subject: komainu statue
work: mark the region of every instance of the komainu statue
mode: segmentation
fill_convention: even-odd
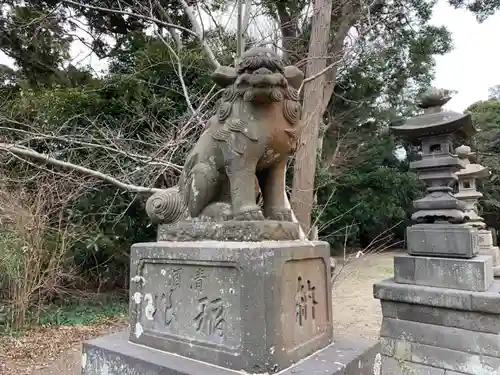
[[[232,221],[269,221],[292,222],[293,216],[285,190],[286,162],[296,149],[301,108],[298,90],[304,79],[303,73],[294,66],[284,66],[279,56],[269,49],[255,48],[246,52],[236,67],[221,67],[213,73],[212,78],[217,84],[225,89],[217,114],[210,119],[207,127],[192,150],[188,155],[178,185],[150,197],[147,203],[147,213],[153,221],[160,224],[174,224],[181,221],[213,222]],[[262,208],[256,204],[259,190],[262,194]]]

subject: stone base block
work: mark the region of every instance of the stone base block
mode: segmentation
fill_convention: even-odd
[[[491,255],[493,258],[493,263],[494,267],[500,265],[500,249],[496,246],[494,244],[493,240],[492,231],[487,229],[478,229],[479,239],[479,254],[487,255]]]
[[[473,258],[479,251],[479,237],[477,229],[465,224],[417,224],[407,228],[407,247],[409,255],[439,256],[465,258]]]
[[[426,372],[417,372],[413,375],[419,375],[428,373],[432,375],[448,375],[452,374],[483,375],[498,375],[500,370],[500,358],[474,354],[468,352],[455,350],[412,342],[404,340],[396,340],[385,338],[391,344],[383,344],[381,350],[385,357],[382,361],[382,375],[400,375],[413,374],[410,370],[428,371]],[[395,347],[402,347],[403,352],[399,353],[390,354],[391,345]],[[466,337],[461,339],[465,341]]]
[[[496,314],[500,313],[500,281],[495,280],[486,292],[478,292],[455,289],[439,288],[427,286],[404,284],[397,283],[391,278],[374,284],[374,297],[381,300],[433,307],[438,307],[456,310],[462,310]]]
[[[374,285],[374,295],[381,300],[383,318],[380,336],[382,359],[382,375],[426,374],[431,375],[456,375],[460,374],[475,375],[500,375],[500,283],[494,281],[487,292],[468,291],[415,285],[398,284],[391,279]]]
[[[130,313],[132,331],[129,341],[163,351],[177,354],[223,367],[255,373],[268,372],[275,373],[330,344],[332,340],[330,253],[328,244],[323,242],[279,241],[255,242],[234,242],[200,241],[196,242],[162,242],[133,245],[131,253],[131,271],[132,275]]]
[[[269,220],[255,221],[238,221],[234,220],[224,221],[208,221],[193,220],[189,221],[181,221],[174,224],[161,224],[158,228],[157,241],[206,241],[210,240],[217,241],[275,241],[300,240],[300,228],[298,224],[294,222]]]
[[[496,314],[476,311],[469,311],[418,304],[381,300],[382,312],[384,319],[396,319],[403,321],[421,323],[436,326],[441,326],[476,332],[488,333],[500,336],[500,310]]]
[[[147,347],[131,343],[127,340],[128,332],[121,332],[116,334],[101,337],[83,344],[82,367],[82,375],[100,375],[104,374],[115,375],[240,375],[244,372],[231,370],[176,355],[158,351]],[[351,338],[338,338],[335,343],[329,346],[287,369],[283,370],[280,375],[314,374],[331,375],[361,375],[386,374],[380,372],[380,347],[377,343]]]
[[[493,265],[495,266],[500,264],[500,250],[497,246],[492,246],[488,248],[479,247],[479,254],[492,256],[493,260]]]
[[[495,278],[500,278],[500,265],[498,265],[493,267],[493,273]]]
[[[397,283],[412,284],[475,291],[486,291],[491,285],[493,281],[493,260],[491,256],[487,255],[480,255],[470,259],[415,256],[405,255],[394,255],[394,279]]]
[[[381,374],[386,375],[452,375],[452,373],[446,371],[446,370],[407,361],[395,358],[390,356],[382,355],[381,368],[382,369]]]

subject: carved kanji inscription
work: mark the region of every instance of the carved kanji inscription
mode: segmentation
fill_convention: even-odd
[[[326,267],[322,257],[312,259],[287,261],[283,267],[281,319],[282,325],[283,339],[286,349],[290,351],[304,343],[309,341],[322,334],[326,331],[329,320],[329,312],[331,301],[328,301]]]
[[[193,264],[169,264],[156,260],[144,262],[140,274],[146,274],[148,282],[140,287],[140,294],[137,298],[136,311],[137,320],[141,325],[144,332],[189,341],[200,341],[235,348],[239,347],[241,343],[240,296],[240,290],[239,271],[234,267]]]

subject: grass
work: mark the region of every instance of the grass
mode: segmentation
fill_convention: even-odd
[[[123,298],[100,303],[98,302],[86,301],[82,303],[71,303],[63,305],[52,305],[45,309],[41,314],[38,320],[38,324],[44,326],[79,325],[86,325],[97,324],[107,319],[113,318],[124,317],[127,315],[128,301]]]
[[[28,313],[28,324],[22,329],[14,329],[8,324],[0,319],[0,334],[16,335],[21,335],[28,329],[34,328],[38,326],[45,327],[70,326],[81,325],[92,325],[101,323],[111,319],[125,319],[128,313],[128,301],[126,297],[113,297],[100,300],[90,299],[72,299],[65,301],[60,301],[46,306],[42,306],[39,310]]]

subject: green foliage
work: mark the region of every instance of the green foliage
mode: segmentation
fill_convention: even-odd
[[[39,318],[37,323],[43,326],[78,325],[82,325],[97,324],[106,319],[120,317],[122,318],[127,316],[128,306],[128,302],[126,298],[117,298],[107,301],[102,302],[82,301],[84,302],[72,301],[69,303],[53,304],[45,308]]]
[[[87,192],[72,206],[71,219],[80,226],[92,228],[73,245],[73,254],[75,265],[80,271],[80,276],[86,280],[93,281],[93,285],[103,290],[119,287],[128,287],[129,248],[133,243],[153,241],[156,235],[156,228],[150,224],[145,211],[143,200],[130,194],[117,194],[116,189],[112,186],[101,184],[98,190],[92,190]]]
[[[13,2],[12,7],[2,7],[0,21],[0,48],[5,54],[14,59],[19,70],[19,76],[26,80],[29,87],[39,87],[49,85],[58,81],[64,81],[64,76],[61,71],[63,61],[67,60],[70,44],[73,38],[65,32],[62,24],[64,17],[63,12],[54,9],[50,11],[43,7],[38,6],[24,5],[20,2]]]
[[[416,175],[408,171],[408,162],[398,160],[394,153],[395,145],[391,136],[385,134],[377,137],[360,149],[357,158],[337,176],[332,169],[323,167],[319,170],[317,178],[318,192],[318,207],[315,212],[321,236],[330,242],[334,248],[342,247],[345,240],[348,245],[374,248],[384,243],[388,246],[393,240],[387,241],[391,235],[395,235],[397,240],[404,238],[403,230],[408,221],[413,201],[422,192],[422,187]]]
[[[84,325],[98,324],[109,319],[122,319],[126,317],[128,312],[128,300],[124,297],[114,297],[110,299],[101,301],[95,301],[88,299],[64,301],[58,301],[42,307],[41,311],[39,307],[34,307],[28,313],[26,325],[20,329],[11,327],[8,323],[8,318],[10,314],[8,306],[0,304],[0,334],[18,334],[23,332],[23,329],[36,325],[43,326],[61,326]]]
[[[176,182],[178,170],[143,162],[129,155],[142,155],[146,159],[171,143],[157,158],[181,166],[187,151],[201,130],[196,122],[189,130],[182,127],[189,118],[187,104],[178,75],[178,67],[169,49],[161,40],[138,33],[132,33],[124,37],[120,48],[116,49],[110,63],[110,73],[104,77],[84,79],[77,85],[54,85],[43,90],[27,88],[9,93],[0,104],[0,113],[7,113],[9,118],[0,116],[1,136],[12,141],[25,141],[25,132],[34,130],[43,136],[32,138],[27,145],[38,152],[56,155],[60,159],[114,176],[133,184],[149,186],[170,186]],[[155,227],[150,224],[144,209],[145,197],[119,191],[113,186],[87,177],[82,182],[91,186],[66,211],[71,222],[89,230],[73,244],[73,258],[81,276],[98,289],[128,285],[128,253],[132,243],[150,241],[155,238]],[[210,77],[211,70],[197,45],[193,44],[192,48],[185,48],[180,55],[183,76],[191,95],[190,99],[195,106],[209,92],[213,84]],[[11,178],[28,177],[38,172],[33,168],[26,170],[22,162],[11,160],[7,172]],[[110,147],[119,149],[120,153],[109,151]]]
[[[475,14],[478,21],[481,22],[485,20],[490,16],[494,14],[500,7],[500,1],[496,0],[449,0],[451,5],[457,8],[464,8]]]
[[[473,104],[466,109],[471,115],[475,126],[480,129],[475,138],[475,145],[477,149],[479,163],[489,168],[491,173],[490,177],[481,182],[480,191],[484,194],[484,198],[480,200],[480,206],[484,218],[489,226],[496,228],[500,228],[500,127],[500,100],[492,99],[493,100],[480,101]]]

